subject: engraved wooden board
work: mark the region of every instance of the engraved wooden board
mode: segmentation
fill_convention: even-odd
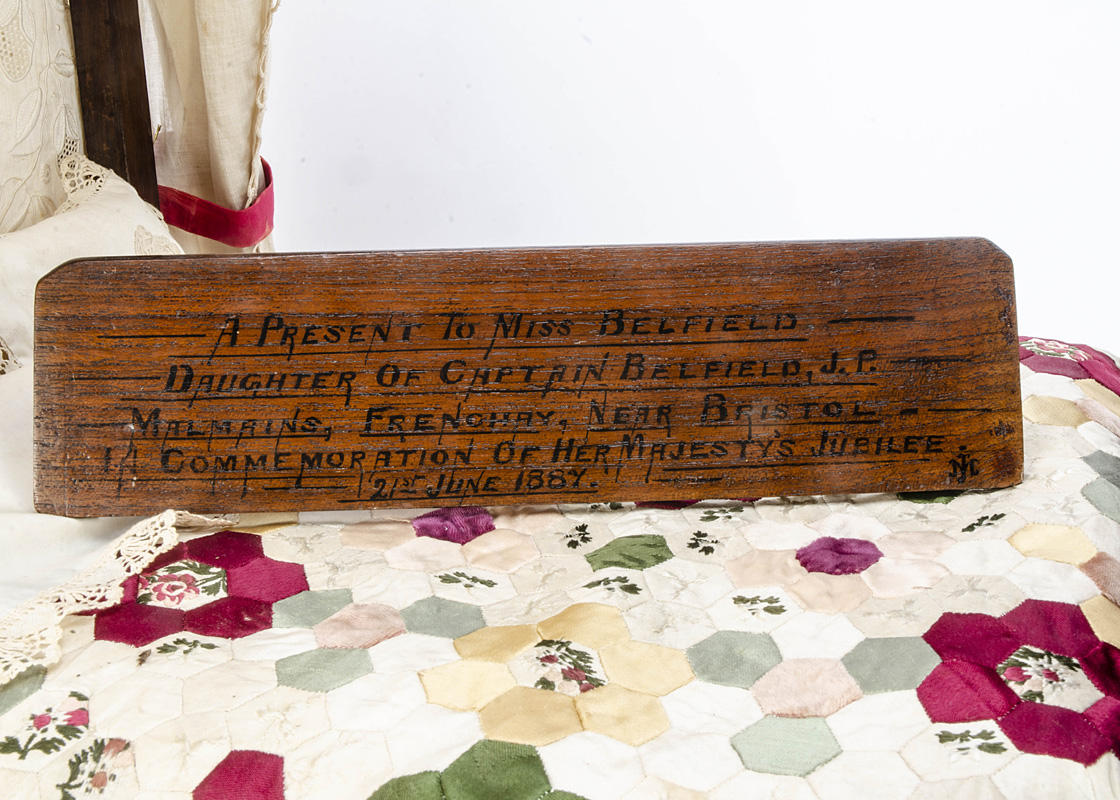
[[[143,514],[175,506],[201,512],[709,498],[1001,487],[1022,479],[1022,433],[1011,261],[986,239],[98,259],[67,263],[40,281],[36,302],[36,508],[72,516]]]

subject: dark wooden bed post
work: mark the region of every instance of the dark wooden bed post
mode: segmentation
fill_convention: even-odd
[[[137,0],[79,0],[70,4],[76,66],[86,155],[95,162],[116,172],[134,187],[142,199],[158,208],[159,202],[139,12]]]

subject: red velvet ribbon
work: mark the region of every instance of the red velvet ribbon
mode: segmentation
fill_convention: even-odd
[[[274,224],[274,196],[271,166],[262,158],[265,186],[253,203],[244,210],[229,209],[177,189],[160,185],[159,190],[160,209],[167,224],[197,235],[237,248],[253,247],[272,232]]]

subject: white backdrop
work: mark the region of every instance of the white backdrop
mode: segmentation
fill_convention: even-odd
[[[272,81],[263,150],[276,173],[278,250],[350,250],[986,235],[1011,255],[1016,265],[1020,331],[1120,350],[1120,259],[1113,244],[1120,213],[1120,93],[1120,6],[1112,0],[1055,2],[937,2],[664,0],[448,0],[287,2],[274,20]]]

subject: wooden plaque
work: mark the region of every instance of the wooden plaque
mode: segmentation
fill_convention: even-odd
[[[683,499],[1002,487],[1022,479],[1022,433],[1011,261],[986,239],[100,259],[67,263],[40,281],[36,302],[36,508],[70,516],[143,514],[174,506],[202,512]]]

